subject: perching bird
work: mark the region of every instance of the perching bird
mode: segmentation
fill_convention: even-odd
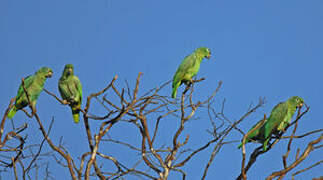
[[[172,89],[172,98],[176,98],[177,90],[178,88],[182,83],[189,84],[192,82],[192,78],[197,74],[200,68],[200,64],[205,57],[209,59],[211,54],[210,49],[205,47],[201,47],[196,49],[193,53],[185,57],[184,59],[178,68],[173,78]]]
[[[268,143],[271,138],[273,134],[278,135],[279,133],[284,131],[285,129],[289,124],[290,123],[293,116],[296,111],[296,109],[302,107],[304,100],[301,98],[297,96],[293,96],[286,101],[280,103],[273,108],[269,117],[261,127],[249,135],[246,139],[246,143],[252,141],[250,140],[258,141],[262,143],[263,143],[263,150],[266,151]],[[239,146],[240,149],[242,146],[242,142]]]
[[[64,101],[68,102],[71,108],[73,116],[74,122],[77,123],[79,122],[79,114],[81,106],[82,100],[82,87],[80,81],[78,77],[74,75],[74,69],[72,64],[67,64],[65,67],[61,77],[59,80],[58,85],[59,90],[60,94]]]
[[[32,107],[32,115],[36,114],[35,113],[35,106],[39,95],[42,91],[43,90],[46,79],[51,77],[53,73],[52,69],[51,69],[47,67],[42,67],[33,75],[24,78],[24,86],[28,94],[29,99]],[[8,118],[12,119],[16,113],[17,111],[22,109],[28,105],[28,100],[22,84],[19,87],[17,95],[15,100],[15,104],[11,109],[8,114]]]

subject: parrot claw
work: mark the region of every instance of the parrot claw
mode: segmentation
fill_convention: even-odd
[[[69,100],[70,104],[75,104],[76,102],[74,98],[72,98]]]
[[[67,104],[68,104],[70,103],[66,100],[63,100],[62,103],[66,105]]]

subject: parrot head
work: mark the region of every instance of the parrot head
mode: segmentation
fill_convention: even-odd
[[[211,52],[209,48],[203,47],[198,48],[196,51],[198,51],[196,52],[201,54],[208,59],[210,59],[211,56]]]
[[[63,72],[64,76],[74,75],[73,74],[74,69],[72,64],[67,64],[67,66],[66,64]]]
[[[295,96],[294,96],[289,99],[287,100],[290,102],[295,105],[295,106],[299,108],[303,106],[304,102],[304,101],[301,97]]]
[[[47,78],[51,78],[53,74],[53,72],[51,68],[45,67],[43,67],[37,71],[36,74],[40,74],[46,77]]]

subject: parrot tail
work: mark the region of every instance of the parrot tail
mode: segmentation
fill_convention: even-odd
[[[79,121],[79,114],[77,113],[78,114],[73,114],[74,123],[78,123]]]
[[[72,108],[73,120],[74,118],[74,123],[78,123],[80,118],[79,119],[79,114],[80,110],[76,107],[72,107],[71,110]]]
[[[177,89],[173,88],[172,93],[172,98],[176,98],[177,93]]]
[[[172,94],[172,98],[176,98],[177,92],[178,87],[180,86],[180,82],[178,83],[174,85],[173,84]]]
[[[269,142],[270,138],[269,138],[265,140],[263,144],[263,151],[267,151],[267,146]]]
[[[17,111],[17,110],[16,106],[13,106],[9,112],[8,114],[8,118],[12,119],[16,113]]]

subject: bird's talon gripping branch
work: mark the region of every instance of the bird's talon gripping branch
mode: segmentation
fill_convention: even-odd
[[[62,100],[63,104],[65,105],[69,104],[67,100]]]

